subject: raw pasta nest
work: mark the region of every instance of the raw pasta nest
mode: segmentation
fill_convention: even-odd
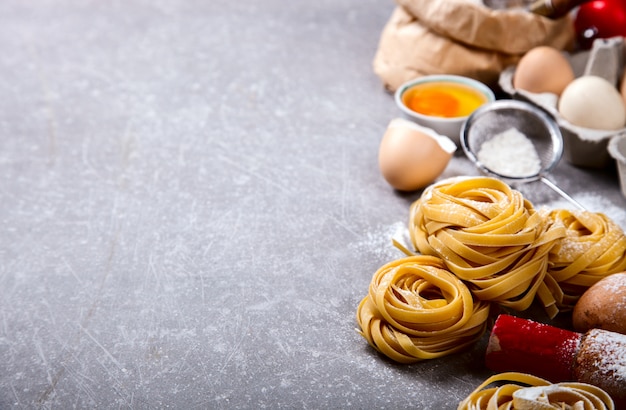
[[[543,379],[528,374],[511,372],[499,374],[489,378],[479,386],[464,400],[458,405],[457,410],[497,410],[501,409],[520,410],[580,409],[585,410],[614,410],[614,403],[610,396],[603,390],[595,386],[583,383],[568,382],[553,384]],[[509,382],[496,387],[487,387],[492,384],[500,383]]]
[[[373,348],[395,361],[407,364],[429,359],[441,357],[461,350],[477,341],[484,334],[489,310],[489,303],[475,301],[470,291],[464,283],[447,270],[442,260],[434,256],[418,255],[393,261],[381,267],[374,275],[370,284],[368,294],[360,303],[357,310],[357,319],[361,334]]]
[[[450,271],[469,284],[472,292],[480,300],[496,302],[504,306],[520,311],[528,308],[537,295],[551,315],[555,315],[554,298],[544,282],[548,266],[548,255],[557,240],[565,236],[565,228],[561,225],[553,224],[517,191],[498,179],[486,177],[448,179],[431,186],[411,205],[409,229],[412,243],[420,253],[441,257]]]
[[[560,224],[566,227],[566,236],[556,243],[549,254],[548,278],[546,280],[552,290],[560,310],[568,310],[572,309],[582,294],[591,286],[606,276],[626,270],[626,237],[622,229],[604,214],[585,211],[553,210],[549,215],[555,224]]]

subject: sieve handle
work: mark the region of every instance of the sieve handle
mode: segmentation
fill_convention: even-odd
[[[544,177],[540,177],[540,180],[546,185],[559,194],[564,198],[574,205],[580,210],[581,210],[585,211],[586,209],[578,202],[561,189],[556,185],[546,178]]]

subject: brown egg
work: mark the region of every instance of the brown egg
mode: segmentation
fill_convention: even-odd
[[[433,182],[445,169],[456,149],[456,144],[449,138],[438,134],[430,129],[401,118],[397,118],[391,121],[381,141],[379,149],[379,167],[383,176],[390,185],[401,191],[412,191],[426,186]]]
[[[622,272],[609,275],[599,281],[588,289],[581,297],[577,303],[573,311],[573,323],[574,329],[580,332],[585,332],[590,329],[597,328],[616,332],[626,334],[626,272]]]
[[[557,49],[547,46],[538,46],[528,51],[520,60],[515,70],[513,81],[513,85],[515,89],[523,90],[534,93],[541,93],[548,92],[559,95],[565,88],[575,77],[571,64],[563,54]]]

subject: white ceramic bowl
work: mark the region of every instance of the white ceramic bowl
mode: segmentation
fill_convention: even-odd
[[[476,80],[466,77],[454,75],[428,75],[406,82],[397,89],[395,93],[395,101],[397,105],[403,113],[405,117],[423,126],[433,129],[438,133],[446,136],[453,140],[458,146],[460,142],[460,133],[462,126],[470,115],[449,118],[445,117],[432,116],[421,114],[407,107],[403,101],[403,95],[412,88],[420,84],[438,82],[449,82],[468,86],[478,91],[486,97],[486,103],[495,101],[495,96],[492,90],[486,85]]]

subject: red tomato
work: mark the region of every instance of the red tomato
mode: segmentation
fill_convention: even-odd
[[[593,0],[580,6],[575,18],[574,24],[577,37],[579,43],[582,48],[590,48],[593,41],[598,38],[608,38],[618,36],[622,36],[626,37],[626,0]]]

